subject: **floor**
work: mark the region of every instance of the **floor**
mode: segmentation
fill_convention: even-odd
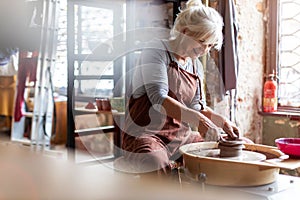
[[[64,144],[50,146],[40,147],[30,144],[30,140],[11,141],[10,131],[0,131],[0,143],[22,146],[22,147],[27,148],[32,151],[42,152],[43,154],[56,158],[60,160],[65,160],[73,162],[76,164],[80,165],[89,166],[103,166],[107,167],[111,169],[113,165],[113,157],[111,156],[106,156],[99,158],[98,158],[94,155],[93,154],[86,151],[79,150],[71,151],[73,150],[68,150]]]

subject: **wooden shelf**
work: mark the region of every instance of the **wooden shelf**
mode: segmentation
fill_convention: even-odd
[[[112,79],[115,78],[111,75],[100,75],[102,76],[98,75],[78,75],[74,77],[74,80],[97,80],[101,79],[102,80]]]
[[[97,108],[93,109],[88,109],[84,107],[78,107],[74,109],[76,110],[74,111],[89,113],[98,113],[111,114],[112,112],[111,110],[107,111],[103,110],[99,111]]]
[[[125,112],[119,112],[115,110],[105,111],[99,111],[97,108],[93,109],[87,109],[83,107],[79,107],[74,109],[75,113],[76,114],[80,115],[81,114],[94,114],[92,113],[99,114],[105,114],[120,115],[125,115]]]
[[[258,113],[263,116],[270,116],[285,117],[290,119],[291,120],[299,121],[300,119],[300,114],[299,112],[295,112],[281,111],[279,110],[275,112],[267,112],[259,111]]]
[[[111,126],[104,126],[92,128],[90,128],[75,130],[76,137],[77,136],[83,136],[97,134],[103,134],[111,132],[114,132],[115,128],[112,124]]]

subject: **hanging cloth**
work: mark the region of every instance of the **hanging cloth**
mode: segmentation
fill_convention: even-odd
[[[13,76],[17,75],[18,67],[18,62],[19,58],[18,53],[17,53],[10,55],[9,62],[6,64],[1,66],[1,63],[0,66],[0,77],[2,76],[6,77],[9,76]]]
[[[18,73],[17,92],[15,105],[14,120],[16,121],[20,121],[20,120],[23,115],[22,110],[22,106],[24,102],[24,91],[25,91],[27,76],[29,80],[29,82],[36,82],[36,73],[38,61],[38,52],[34,51],[31,56],[28,57],[28,52],[26,51],[21,51],[19,55],[19,68]]]
[[[224,44],[219,54],[219,59],[218,66],[223,79],[224,87],[225,92],[229,90],[236,89],[239,64],[238,54],[237,49],[237,39],[239,27],[236,18],[236,11],[234,2],[231,0],[225,0],[223,1],[219,1],[219,13],[223,16],[224,22]]]
[[[0,69],[4,66],[8,65],[11,61],[11,57],[12,55],[16,55],[18,51],[18,49],[16,48],[12,48],[8,47],[6,48],[0,48],[0,67],[1,67]]]

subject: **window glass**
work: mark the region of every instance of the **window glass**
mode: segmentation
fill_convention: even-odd
[[[280,0],[279,29],[279,66],[278,71],[279,79],[278,84],[279,82],[278,98],[280,106],[287,106],[300,107],[300,6],[299,1]]]

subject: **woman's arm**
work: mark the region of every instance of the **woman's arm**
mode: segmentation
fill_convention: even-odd
[[[211,120],[215,125],[223,129],[231,138],[235,138],[239,137],[239,130],[235,124],[228,119],[219,114],[215,112],[211,109],[209,107],[205,107],[205,109],[201,111],[201,113]]]
[[[170,97],[166,97],[163,102],[162,105],[161,112],[167,115],[180,121],[182,121],[190,124],[190,125],[198,127],[199,131],[203,137],[204,135],[205,137],[206,132],[212,129],[217,130],[218,128],[209,118],[200,112],[187,107],[174,99]]]

